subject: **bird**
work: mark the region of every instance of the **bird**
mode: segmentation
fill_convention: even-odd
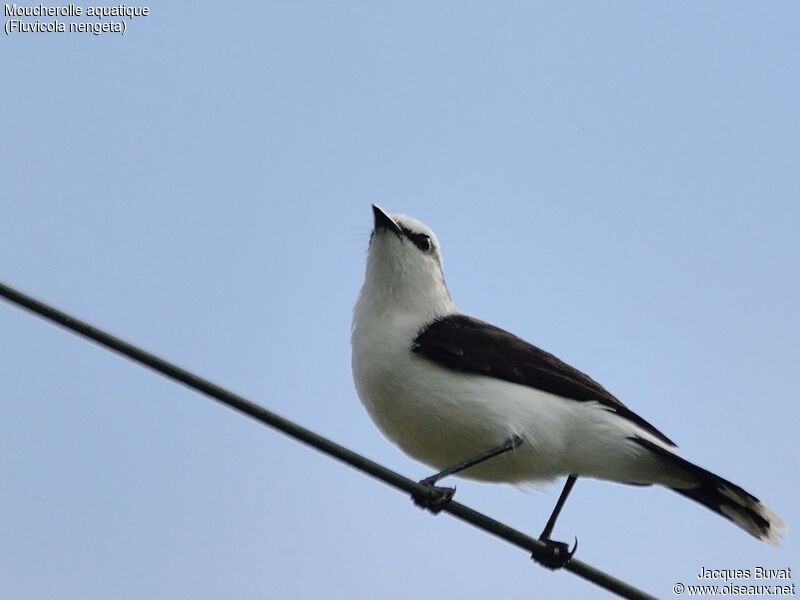
[[[357,394],[377,428],[406,454],[439,472],[420,481],[429,492],[414,499],[421,506],[437,512],[451,500],[455,489],[434,485],[448,474],[483,482],[521,484],[550,482],[566,476],[568,480],[540,538],[552,550],[550,568],[561,566],[573,556],[566,544],[549,539],[557,518],[578,476],[640,486],[661,485],[710,509],[759,539],[776,546],[787,527],[778,515],[741,487],[681,457],[673,441],[587,375],[512,333],[462,313],[456,308],[445,281],[440,243],[431,229],[413,217],[388,213],[373,203],[373,226],[367,254],[365,279],[354,308],[351,340],[353,377]]]

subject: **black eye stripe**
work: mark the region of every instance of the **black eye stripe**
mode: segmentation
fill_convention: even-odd
[[[406,237],[419,249],[424,252],[429,252],[432,248],[432,242],[429,236],[423,233],[413,232],[400,224],[400,227]]]

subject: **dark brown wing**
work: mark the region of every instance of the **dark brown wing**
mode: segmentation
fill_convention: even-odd
[[[412,349],[416,353],[444,367],[458,371],[479,374],[527,386],[580,402],[595,401],[604,405],[622,417],[638,425],[672,446],[673,442],[648,422],[624,406],[618,399],[591,378],[552,355],[532,345],[511,333],[487,323],[464,315],[452,315],[435,321],[424,328],[415,338]]]

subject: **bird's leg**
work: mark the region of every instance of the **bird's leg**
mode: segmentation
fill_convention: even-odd
[[[446,476],[452,475],[514,449],[521,445],[523,441],[521,437],[514,435],[502,445],[488,450],[476,456],[447,468],[418,482],[426,487],[426,491],[412,494],[412,498],[417,505],[437,513],[447,504],[451,501],[456,488],[439,487],[434,484]]]
[[[549,539],[558,517],[576,481],[577,476],[571,474],[568,478],[550,517],[549,518],[546,525],[539,538],[541,540]]]
[[[549,518],[546,525],[539,538],[547,547],[546,552],[539,556],[533,555],[534,560],[551,569],[557,569],[563,567],[572,557],[577,549],[577,539],[571,552],[567,543],[552,541],[550,537],[558,517],[578,477],[574,475],[569,475],[562,491],[552,513]]]
[[[497,456],[519,447],[524,442],[518,435],[514,435],[506,441],[503,445],[493,448],[467,460],[452,466],[442,471],[420,481],[422,485],[433,485],[439,480],[447,476],[452,475]]]

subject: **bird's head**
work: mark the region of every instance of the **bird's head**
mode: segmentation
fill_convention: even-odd
[[[434,232],[428,227],[415,219],[402,215],[390,215],[377,205],[373,205],[374,227],[370,240],[365,281],[362,297],[367,295],[387,308],[397,309],[420,315],[437,316],[453,311],[453,306],[444,279],[439,244]]]

